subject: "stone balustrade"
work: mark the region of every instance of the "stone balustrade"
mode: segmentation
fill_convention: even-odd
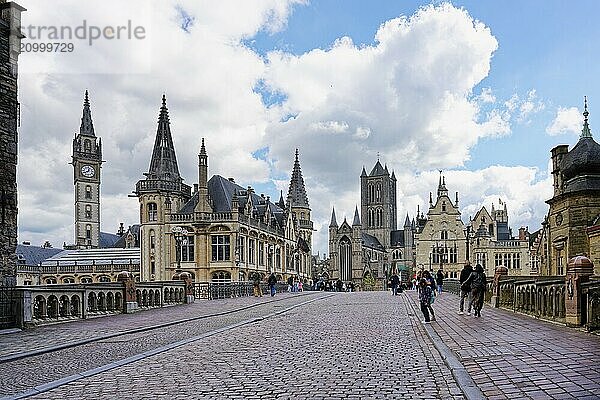
[[[570,260],[566,276],[508,276],[506,270],[497,269],[494,277],[488,277],[488,289],[484,300],[494,307],[498,307],[529,315],[541,319],[563,323],[570,326],[583,326],[589,330],[600,329],[600,277],[592,276],[593,266],[587,257],[579,256]],[[443,288],[450,293],[460,294],[460,282],[456,279],[445,279]]]

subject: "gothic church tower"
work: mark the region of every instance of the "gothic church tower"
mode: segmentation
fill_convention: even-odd
[[[390,176],[387,166],[383,167],[379,159],[368,176],[364,168],[364,166],[360,177],[361,195],[361,216],[363,232],[365,232],[376,237],[385,248],[390,247],[390,232],[397,229],[396,177],[394,173]]]
[[[78,248],[98,248],[100,240],[100,171],[102,163],[102,147],[101,140],[96,137],[92,120],[88,93],[86,89],[80,131],[73,140],[72,164],[74,169],[75,203],[75,243]]]

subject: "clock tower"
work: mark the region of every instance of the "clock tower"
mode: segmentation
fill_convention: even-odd
[[[102,161],[101,139],[96,138],[92,121],[88,93],[86,89],[80,131],[73,140],[72,164],[74,169],[75,209],[75,245],[79,248],[98,248],[100,237],[100,172]]]

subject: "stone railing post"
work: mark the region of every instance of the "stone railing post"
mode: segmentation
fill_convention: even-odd
[[[179,276],[180,280],[184,281],[185,286],[184,293],[185,297],[184,300],[186,304],[192,303],[195,301],[194,290],[194,286],[192,280],[191,274],[187,272],[182,272]]]
[[[33,319],[33,310],[32,295],[31,290],[23,290],[21,294],[20,304],[19,306],[21,309],[17,311],[17,317],[20,319],[16,322],[18,326],[23,327],[27,326],[31,324]]]
[[[493,308],[498,308],[500,304],[501,289],[500,283],[502,276],[508,276],[508,268],[504,266],[498,266],[495,270],[492,289],[492,294],[490,302]]]
[[[584,256],[575,256],[568,262],[566,278],[565,306],[566,316],[565,321],[568,326],[579,326],[586,322],[586,306],[582,291],[582,284],[588,282],[590,277],[594,272],[594,267],[590,259]]]
[[[138,307],[136,295],[136,289],[134,275],[127,271],[121,271],[117,277],[117,281],[122,282],[124,286],[124,292],[123,299],[124,303],[123,308],[123,313],[132,313],[136,311]]]

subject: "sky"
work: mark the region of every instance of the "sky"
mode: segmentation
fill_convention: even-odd
[[[79,130],[84,90],[89,89],[93,123],[103,145],[101,231],[116,232],[120,221],[126,226],[139,223],[138,201],[130,194],[149,167],[162,94],[166,94],[180,172],[188,185],[197,182],[197,155],[203,137],[209,157],[209,173],[235,178],[237,183],[278,199],[280,190],[286,193],[297,147],[315,226],[312,253],[327,253],[327,230],[333,206],[339,221],[352,218],[355,206],[360,205],[359,178],[363,165],[369,172],[378,159],[398,176],[398,222],[415,216],[418,205],[426,214],[430,191],[435,193],[441,169],[452,198],[457,191],[464,223],[481,207],[506,202],[513,232],[526,225],[531,232],[539,229],[553,191],[549,165],[550,149],[559,144],[575,145],[582,127],[583,98],[587,95],[593,135],[600,107],[599,59],[600,3],[593,1],[458,1],[450,2],[329,0],[183,1],[90,1],[84,2],[23,0],[24,46],[58,41],[66,51],[34,51],[26,46],[19,59],[19,88],[20,110],[18,183],[19,197],[19,240],[39,245],[48,239],[55,248],[74,241],[74,201],[71,156],[72,139]]]

